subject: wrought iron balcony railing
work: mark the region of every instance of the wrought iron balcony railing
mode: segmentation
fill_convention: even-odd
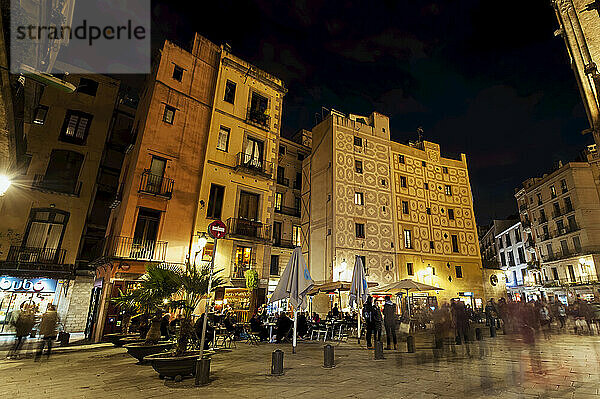
[[[166,260],[165,259],[168,242],[164,241],[144,240],[138,240],[130,237],[118,236],[110,237],[106,250],[106,255],[118,258],[141,260],[162,261]]]
[[[170,199],[172,196],[174,180],[170,178],[167,178],[161,175],[156,175],[152,174],[148,171],[144,171],[141,177],[140,184],[138,192],[164,197]]]
[[[228,235],[258,241],[269,241],[271,240],[269,227],[260,222],[239,218],[229,218],[227,221],[228,231]]]
[[[81,181],[76,182],[72,181],[63,181],[65,180],[56,181],[48,180],[45,175],[35,175],[33,180],[32,186],[40,190],[45,191],[64,194],[72,196],[79,196],[81,191],[82,185]]]
[[[242,152],[237,154],[236,170],[240,169],[251,174],[258,175],[268,178],[271,178],[273,170],[273,163],[256,156]]]
[[[8,254],[7,261],[11,262],[26,263],[52,264],[61,265],[65,263],[66,249],[46,248],[40,248],[16,246],[11,246]]]

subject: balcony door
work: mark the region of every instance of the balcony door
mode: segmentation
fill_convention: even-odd
[[[152,157],[150,169],[150,176],[148,177],[146,191],[153,193],[160,193],[161,191],[167,161],[165,159],[157,157]]]
[[[68,214],[58,210],[32,209],[30,219],[25,239],[23,240],[19,258],[20,261],[36,262],[49,262],[56,261],[61,242],[68,218]]]
[[[262,163],[264,147],[264,143],[262,141],[258,140],[248,137],[245,145],[244,152],[243,162],[246,167],[250,167],[258,169],[262,169]]]
[[[281,245],[282,229],[282,223],[280,222],[274,222],[273,227],[273,241],[274,245],[278,246]]]
[[[131,257],[135,259],[152,259],[154,254],[161,215],[159,211],[145,208],[140,208],[136,223],[131,251]]]
[[[241,191],[240,193],[240,197],[238,213],[238,221],[236,227],[236,233],[248,237],[257,237],[259,233],[260,225],[258,222],[258,213],[259,195],[257,194]]]
[[[247,269],[248,271],[251,267],[253,258],[253,254],[252,247],[241,246],[237,246],[236,249],[235,261],[234,270],[234,278],[245,278],[244,273]]]

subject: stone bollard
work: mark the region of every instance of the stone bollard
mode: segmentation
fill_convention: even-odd
[[[414,336],[410,335],[408,336],[407,337],[407,352],[410,353],[415,353],[415,341]]]
[[[324,346],[324,368],[331,368],[335,367],[334,348],[329,344],[328,344]]]
[[[279,376],[284,374],[283,369],[283,364],[284,352],[278,349],[272,352],[272,358],[271,375],[275,375]]]
[[[195,385],[207,385],[210,381],[209,377],[210,375],[210,366],[211,358],[206,357],[198,360],[197,359],[196,366]]]
[[[493,325],[491,326],[490,327],[490,335],[492,338],[496,337],[496,329],[494,325]]]
[[[383,342],[379,341],[376,341],[374,347],[374,359],[377,360],[381,360],[386,358],[384,358],[383,349]]]
[[[477,327],[475,330],[475,336],[477,341],[481,341],[482,339],[482,333],[481,328]]]

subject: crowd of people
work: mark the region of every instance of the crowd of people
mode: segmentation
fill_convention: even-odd
[[[53,343],[57,336],[59,321],[58,315],[54,304],[48,304],[45,312],[39,317],[36,315],[39,310],[35,304],[28,302],[23,302],[17,310],[12,311],[9,318],[9,322],[15,331],[15,343],[8,353],[7,358],[11,359],[15,359],[19,358],[22,349],[27,339],[37,333],[41,339],[34,358],[37,362],[40,360],[45,350],[46,357],[49,358],[51,354]]]

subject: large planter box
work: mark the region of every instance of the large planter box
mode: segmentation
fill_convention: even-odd
[[[142,342],[137,343],[132,343],[124,345],[128,352],[128,354],[137,359],[139,363],[144,363],[144,358],[147,356],[161,353],[171,349],[175,343],[171,342],[160,342],[157,344],[146,344]]]
[[[144,360],[150,363],[154,370],[158,373],[160,378],[168,377],[179,380],[184,377],[195,374],[196,361],[200,356],[200,352],[193,352],[183,356],[175,357],[163,354],[156,354],[145,357]]]

